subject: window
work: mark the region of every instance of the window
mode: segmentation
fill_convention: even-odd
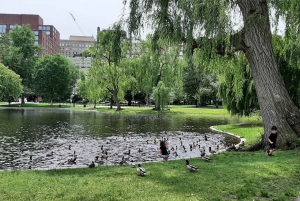
[[[37,39],[34,43],[36,46],[38,43]]]
[[[34,31],[34,33],[35,35],[39,35],[39,31]]]
[[[39,37],[37,36],[35,36],[35,40],[38,40]]]
[[[21,25],[10,25],[10,29],[12,29],[16,27],[19,27],[20,29]]]
[[[0,33],[6,33],[6,25],[0,25]]]

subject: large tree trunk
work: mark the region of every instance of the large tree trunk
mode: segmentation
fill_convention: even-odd
[[[282,77],[279,72],[275,59],[271,41],[272,37],[270,27],[270,23],[268,6],[266,0],[238,0],[238,4],[242,12],[245,26],[244,31],[243,40],[245,48],[244,51],[248,60],[249,60],[256,89],[260,108],[264,126],[263,146],[267,145],[267,140],[270,133],[270,128],[274,125],[278,127],[278,147],[283,148],[292,146],[295,139],[300,136],[300,111],[293,103],[287,91]]]
[[[114,92],[113,95],[114,101],[115,101],[117,106],[117,110],[121,110],[120,102],[118,96],[117,97],[117,92]]]

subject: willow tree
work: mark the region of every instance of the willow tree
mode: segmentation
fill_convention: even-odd
[[[128,53],[130,49],[130,46],[126,38],[126,33],[122,31],[120,25],[115,25],[112,29],[108,30],[104,30],[98,33],[97,38],[97,42],[86,52],[83,54],[90,54],[93,59],[93,63],[90,69],[94,73],[90,73],[88,79],[94,79],[93,83],[97,82],[96,84],[100,86],[104,92],[108,92],[112,97],[117,106],[117,110],[121,110],[120,99],[124,97],[124,90],[126,90],[129,83],[135,80],[133,78],[129,73],[128,68],[130,68],[130,65],[128,65]],[[90,90],[94,90],[92,87]]]
[[[250,65],[251,72],[253,76],[264,125],[263,145],[267,144],[267,139],[272,125],[276,125],[279,129],[279,147],[284,147],[289,146],[294,139],[300,136],[300,111],[294,104],[287,91],[282,77],[279,72],[274,55],[272,44],[271,22],[278,26],[279,17],[281,16],[285,19],[286,25],[286,37],[290,40],[299,41],[299,24],[300,20],[298,0],[283,1],[281,0],[175,0],[129,0],[130,7],[129,28],[133,33],[138,34],[138,29],[147,25],[151,27],[157,35],[171,41],[180,41],[186,43],[190,53],[194,53],[192,50],[198,48],[204,51],[205,58],[214,58],[215,53],[225,56],[232,55],[239,51],[244,53]],[[237,30],[235,26],[237,21],[234,16],[238,16],[241,23],[241,28]]]
[[[181,86],[181,77],[183,65],[179,58],[179,48],[175,46],[171,47],[161,41],[157,41],[153,40],[154,37],[149,35],[146,41],[141,41],[141,49],[140,56],[136,62],[133,66],[136,79],[137,80],[138,90],[144,92],[148,95],[152,94],[155,102],[155,110],[162,110],[169,101],[169,96],[171,92],[175,90]]]

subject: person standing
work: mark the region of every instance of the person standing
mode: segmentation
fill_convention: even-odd
[[[167,150],[168,149],[168,145],[166,141],[161,141],[160,144],[160,148],[158,152],[160,157],[164,158],[163,159],[163,161],[167,161],[169,156],[169,154]]]
[[[272,126],[271,129],[271,133],[268,139],[269,144],[270,148],[267,152],[268,154],[268,156],[273,156],[273,152],[274,152],[276,148],[277,134],[277,128],[276,126]]]

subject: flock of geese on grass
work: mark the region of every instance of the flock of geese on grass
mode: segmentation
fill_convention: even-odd
[[[204,147],[202,143],[200,146],[200,139],[201,137],[201,141],[210,141],[210,135],[208,134],[204,135],[204,140],[203,135],[197,140],[195,135],[194,141],[187,146],[183,145],[186,143],[185,136],[181,135],[183,136],[176,137],[179,142],[179,144],[177,140],[176,146],[174,143],[168,150],[169,155],[173,154],[173,156],[177,157],[179,152],[184,153],[198,149],[200,152],[200,156],[202,160],[206,162],[210,162],[211,158],[207,156],[205,150],[207,150],[206,144],[209,144],[208,151],[211,154],[215,154],[220,148],[220,147],[213,138],[210,142],[205,143]],[[122,153],[118,153],[123,157],[119,160],[114,161],[114,164],[123,165],[128,165],[134,168],[136,167],[135,162],[139,161],[135,155],[144,154],[145,156],[145,150],[142,148],[138,148],[138,150],[133,150],[129,149]],[[99,165],[104,165],[110,156],[111,157],[113,156],[107,152],[110,150],[102,145],[100,146],[101,152],[95,156],[92,162],[88,164],[86,164],[88,168],[92,168],[96,167],[96,163]],[[76,165],[77,161],[77,154],[74,149],[69,155],[68,160],[61,162],[57,165]],[[144,143],[148,144],[152,144],[158,146],[160,141],[167,141],[170,139],[167,137],[162,137],[160,138],[155,137],[153,140],[145,139]],[[31,169],[35,161],[38,161],[41,156],[37,158],[33,158],[33,154],[29,154],[29,164],[28,169]],[[189,171],[193,172],[199,169],[194,166],[190,165],[188,160],[186,160],[186,167]],[[139,175],[145,175],[146,173],[145,169],[141,167],[141,164],[138,164],[137,170]],[[53,157],[54,153],[52,150],[51,152],[46,154],[46,158]],[[72,150],[73,145],[69,145],[64,149]],[[235,146],[233,145],[229,147],[228,146],[227,150],[234,150]],[[243,141],[240,145],[241,146],[245,145]],[[127,137],[123,137],[125,142]],[[164,134],[167,135],[167,133],[165,130]],[[146,160],[141,161],[146,163]],[[19,151],[23,153],[22,149]],[[118,149],[119,147],[114,148]]]

